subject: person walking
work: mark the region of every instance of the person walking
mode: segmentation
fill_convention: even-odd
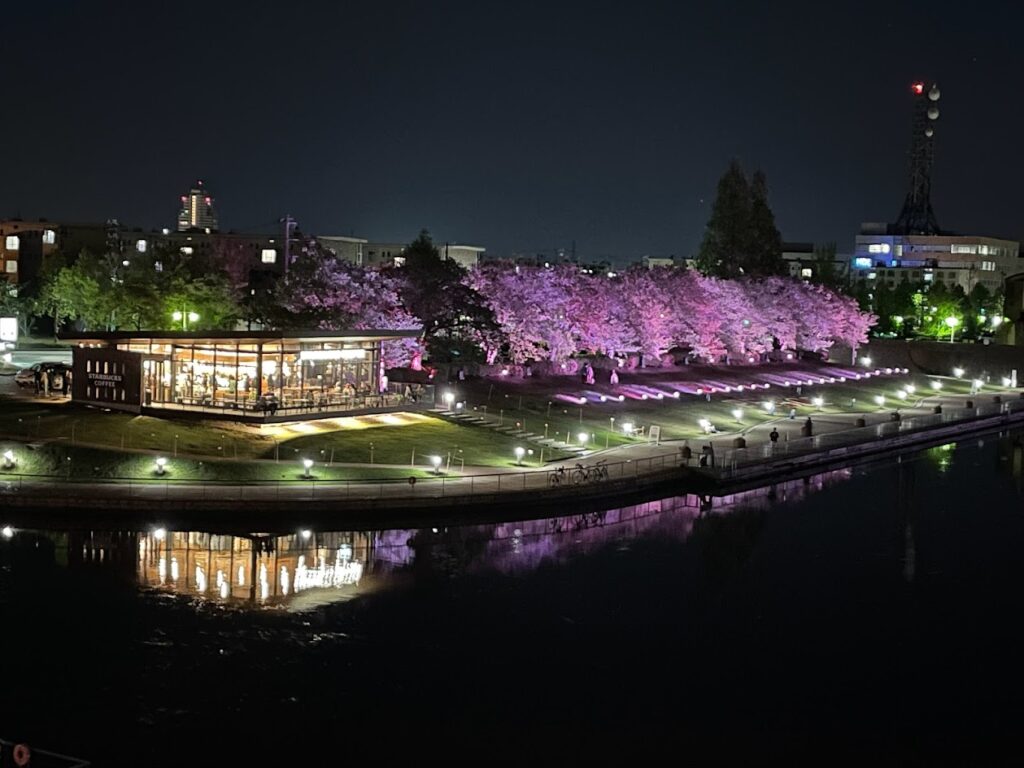
[[[773,445],[777,443],[780,436],[776,428],[773,428],[769,435],[770,440]]]

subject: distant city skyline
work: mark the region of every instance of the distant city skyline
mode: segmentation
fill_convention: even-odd
[[[176,226],[175,197],[201,177],[214,192],[221,230],[270,232],[290,213],[307,233],[404,242],[426,227],[438,239],[483,245],[493,255],[576,249],[580,259],[690,256],[700,241],[719,177],[732,157],[766,172],[777,223],[786,241],[836,241],[840,252],[850,252],[861,221],[894,221],[906,193],[912,80],[925,79],[942,87],[942,128],[936,143],[933,203],[942,227],[964,233],[1021,239],[1019,179],[1024,171],[1016,133],[1023,108],[1013,91],[1019,59],[1016,10],[1007,6],[964,18],[938,15],[930,3],[765,7],[750,2],[728,11],[656,3],[635,8],[485,8],[465,2],[430,6],[295,9],[287,17],[240,2],[221,2],[204,13],[201,31],[170,8],[141,8],[125,14],[118,3],[97,2],[89,10],[26,3],[8,11],[10,28],[35,29],[46,42],[46,63],[39,61],[34,34],[10,36],[6,70],[18,93],[0,132],[7,154],[0,215],[75,221],[117,220],[146,229]],[[182,90],[181,67],[197,60],[203,73]]]

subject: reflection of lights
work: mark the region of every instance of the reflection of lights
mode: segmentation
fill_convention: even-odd
[[[227,599],[229,595],[229,583],[227,580],[223,580],[220,585],[219,592],[221,599]]]
[[[207,592],[207,579],[203,568],[197,565],[195,569],[195,578],[196,588],[198,592],[203,593]]]
[[[269,594],[269,585],[267,577],[267,568],[265,563],[261,563],[259,574],[261,599],[265,600]]]
[[[363,571],[363,564],[356,561],[348,562],[342,562],[338,558],[333,566],[325,563],[318,567],[310,568],[306,567],[304,559],[301,556],[295,570],[294,587],[295,593],[311,588],[338,587],[348,585],[358,585],[361,579]]]
[[[165,582],[167,571],[167,566],[166,559],[164,556],[160,556],[158,563],[157,572],[161,585]]]
[[[280,571],[279,583],[281,587],[282,595],[288,596],[290,585],[290,577],[287,568],[282,565]]]
[[[237,582],[239,586],[244,586],[245,582],[245,571],[243,566],[239,566],[237,574]]]
[[[176,557],[172,557],[171,560],[170,573],[172,581],[177,581],[179,576],[179,565],[178,561]]]

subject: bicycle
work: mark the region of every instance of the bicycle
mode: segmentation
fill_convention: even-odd
[[[552,471],[549,476],[549,485],[552,487],[559,487],[566,479],[565,467],[560,466],[557,470]]]
[[[574,485],[578,485],[583,483],[589,481],[591,471],[589,467],[586,467],[579,463],[578,462],[571,474],[571,478]]]

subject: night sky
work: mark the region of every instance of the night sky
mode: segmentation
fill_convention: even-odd
[[[287,211],[308,232],[407,241],[426,226],[438,240],[482,244],[493,254],[548,252],[576,241],[580,258],[634,259],[644,255],[689,255],[698,245],[718,178],[731,157],[766,171],[778,223],[786,240],[835,240],[848,253],[860,222],[894,220],[903,201],[911,103],[908,84],[916,77],[938,82],[942,90],[932,198],[941,227],[958,231],[1018,238],[1024,234],[1021,211],[1024,45],[1015,4],[873,3],[757,3],[299,2],[83,2],[37,0],[6,4],[2,63],[6,88],[0,132],[4,154],[0,215],[70,221],[119,220],[127,226],[174,226],[178,197],[199,177],[216,197],[222,229],[269,232]]]

